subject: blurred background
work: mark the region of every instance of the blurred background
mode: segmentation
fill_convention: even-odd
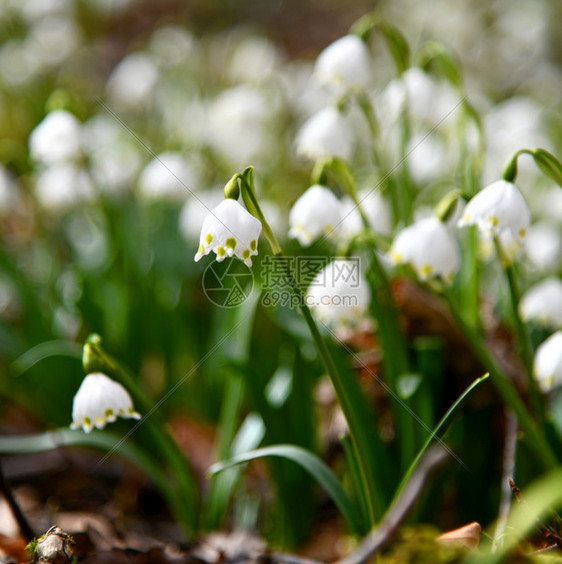
[[[257,410],[265,421],[265,443],[292,442],[328,453],[333,434],[318,430],[320,421],[329,417],[328,400],[318,385],[321,370],[309,343],[282,312],[256,311],[253,341],[237,334],[238,344],[213,350],[235,315],[210,305],[200,286],[205,261],[193,263],[205,208],[220,202],[222,185],[249,164],[256,166],[257,187],[274,228],[285,239],[290,206],[309,184],[310,165],[294,156],[293,141],[299,125],[330,98],[311,78],[314,59],[325,46],[347,33],[352,22],[374,9],[404,33],[414,56],[427,40],[438,40],[449,48],[462,64],[466,94],[481,115],[487,142],[482,175],[485,182],[498,178],[506,159],[518,148],[541,146],[559,154],[562,146],[561,95],[562,85],[562,4],[557,0],[384,1],[350,0],[160,0],[0,0],[0,427],[4,433],[40,431],[69,425],[73,397],[84,375],[80,364],[80,345],[91,331],[102,335],[106,348],[133,372],[155,401],[180,381],[184,382],[161,408],[201,473],[211,460],[217,422],[232,366],[243,366],[247,379],[241,415]],[[498,419],[494,398],[481,398],[455,430],[457,444],[470,445],[463,455],[475,473],[468,478],[460,467],[447,472],[435,497],[440,498],[438,514],[426,510],[422,518],[444,527],[466,520],[490,521],[498,505],[497,480],[486,482],[487,471],[496,476],[501,465],[501,429],[490,433]],[[551,236],[550,253],[528,266],[528,275],[560,272],[562,208],[560,193],[522,162],[521,172],[530,206]],[[315,519],[308,478],[281,465],[280,499],[286,486],[285,519],[300,505],[300,519],[286,526],[289,545],[306,540]],[[395,70],[382,40],[371,43],[375,59],[373,95],[383,97]],[[445,363],[439,370],[444,397],[434,411],[441,415],[453,396],[478,374],[458,375]],[[268,383],[286,365],[295,365],[292,394],[280,407],[268,399]],[[242,490],[246,509],[267,490],[259,472]],[[417,180],[423,187],[454,178],[452,172],[440,166],[430,172],[422,168]],[[265,528],[275,537],[275,516],[269,515]],[[21,356],[42,343],[48,343],[31,357]],[[294,242],[287,242],[289,254],[298,250]],[[324,247],[314,247],[310,253],[327,252]]]

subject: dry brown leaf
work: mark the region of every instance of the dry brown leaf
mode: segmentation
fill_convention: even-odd
[[[469,549],[472,549],[478,547],[482,529],[480,525],[476,522],[471,523],[456,529],[442,534],[436,540],[442,544],[447,545],[461,545]]]

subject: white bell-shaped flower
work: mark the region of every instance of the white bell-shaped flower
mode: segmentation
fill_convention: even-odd
[[[141,417],[139,413],[135,411],[131,397],[124,387],[104,374],[99,372],[88,374],[84,379],[73,400],[72,418],[71,429],[77,429],[81,427],[87,434],[94,428],[103,429],[107,423],[115,422],[117,417],[137,419]]]
[[[503,230],[509,230],[514,238],[522,242],[530,224],[530,211],[521,193],[513,183],[503,180],[499,180],[486,187],[469,201],[458,224],[460,228],[466,225],[477,225],[482,232],[488,235],[498,236]]]
[[[341,86],[351,89],[364,89],[368,84],[372,75],[372,60],[366,44],[357,35],[349,34],[333,42],[320,53],[315,64],[314,75],[321,83],[336,86]]]
[[[537,349],[534,360],[534,376],[543,392],[549,392],[556,387],[562,385],[562,331],[559,330],[546,339]]]
[[[387,200],[382,196],[378,190],[370,189],[360,190],[357,196],[361,208],[364,213],[370,228],[376,233],[384,235],[389,235],[392,228],[392,218],[390,206]],[[348,239],[362,232],[364,228],[362,218],[356,205],[350,197],[346,197],[342,199],[342,213],[341,232],[343,238]]]
[[[258,254],[257,243],[262,227],[261,222],[253,216],[235,200],[227,198],[206,215],[201,230],[199,249],[194,258],[196,262],[212,251],[216,252],[218,262],[222,261],[227,257],[235,256],[244,261],[247,266],[252,266],[251,256]]]
[[[317,274],[309,286],[305,299],[307,304],[312,310],[317,318],[331,328],[338,329],[356,327],[367,318],[371,296],[369,286],[360,269],[360,262],[357,258],[345,259],[336,258]]]
[[[29,139],[29,148],[31,157],[42,164],[47,166],[73,160],[78,157],[81,151],[81,124],[75,116],[64,110],[56,110],[49,113],[35,128],[31,133]]]
[[[290,228],[289,236],[297,239],[302,246],[308,246],[319,237],[323,235],[333,239],[337,234],[342,217],[341,203],[331,190],[321,185],[313,185],[305,191],[303,195],[295,202],[290,212],[289,219]]]
[[[297,134],[296,141],[296,151],[298,155],[314,160],[324,158],[337,157],[347,161],[351,158],[353,146],[353,139],[351,130],[344,116],[336,107],[329,106],[316,113],[303,124]]]
[[[542,325],[555,328],[562,328],[562,281],[558,278],[550,277],[533,286],[523,295],[519,304],[519,311],[522,319],[526,321],[533,320]]]
[[[457,242],[446,225],[433,215],[432,217],[422,219],[400,231],[396,237],[389,252],[390,258],[394,264],[410,264],[414,269],[420,280],[424,281],[434,277],[441,277],[446,283],[450,283],[460,264],[460,253]]]

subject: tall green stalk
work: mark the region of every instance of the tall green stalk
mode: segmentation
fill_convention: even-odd
[[[319,356],[332,383],[348,425],[358,465],[367,506],[370,526],[374,526],[384,510],[381,495],[376,486],[375,480],[376,470],[373,460],[370,455],[371,447],[368,434],[349,394],[348,388],[340,375],[324,338],[317,325],[289,266],[287,261],[281,261],[284,267],[288,283],[294,293],[298,297],[299,307],[313,339]],[[242,195],[252,212],[262,223],[264,232],[275,257],[284,257],[282,249],[259,206],[253,184],[253,174],[247,170],[240,176],[242,190]]]

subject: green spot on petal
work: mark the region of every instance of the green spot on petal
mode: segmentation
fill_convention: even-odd
[[[256,250],[257,246],[256,240],[254,239],[255,240],[251,240],[250,245],[251,250],[254,251]]]
[[[226,243],[225,245],[226,247],[234,250],[236,246],[237,243],[236,240],[232,237],[226,239]]]
[[[114,413],[112,409],[106,409],[104,413],[105,417],[108,418],[112,418],[114,415]]]
[[[213,239],[213,236],[209,233],[208,233],[205,238],[205,242],[210,245]]]
[[[88,427],[92,425],[92,422],[90,418],[88,417],[84,417],[83,420],[84,425]]]
[[[242,254],[243,259],[248,259],[250,256],[250,251],[247,249],[245,249]]]
[[[220,246],[216,248],[216,252],[219,257],[224,257],[225,255],[225,249],[221,246]]]

